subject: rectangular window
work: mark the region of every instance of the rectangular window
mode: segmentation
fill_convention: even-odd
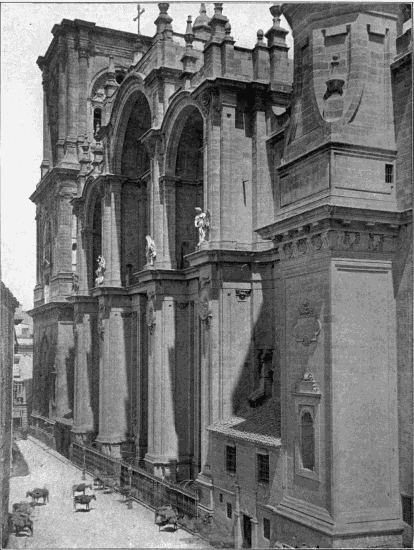
[[[236,473],[236,447],[227,445],[226,448],[226,468],[227,472],[232,473]]]
[[[385,182],[388,183],[393,183],[394,181],[394,166],[391,164],[385,164]]]
[[[223,495],[221,492],[219,495],[219,502],[222,503],[223,503]]]
[[[270,520],[266,518],[263,518],[263,537],[266,539],[270,540],[271,536],[270,524]]]
[[[257,454],[257,481],[260,483],[269,483],[270,479],[269,468],[269,455],[261,454]]]
[[[232,505],[231,503],[227,503],[227,517],[228,519],[232,519]]]
[[[407,496],[402,495],[402,509],[403,521],[409,525],[413,525],[413,515],[412,502],[412,498]]]

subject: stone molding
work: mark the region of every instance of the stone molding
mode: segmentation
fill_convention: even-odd
[[[308,255],[315,252],[324,251],[374,253],[394,254],[397,250],[397,243],[399,239],[399,223],[376,223],[355,221],[351,222],[331,219],[311,223],[285,232],[275,236],[272,239],[277,249],[281,261]]]

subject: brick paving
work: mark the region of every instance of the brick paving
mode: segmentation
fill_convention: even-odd
[[[29,466],[30,472],[29,476],[12,478],[10,492],[10,510],[13,503],[26,500],[26,492],[36,487],[48,487],[50,495],[50,503],[36,507],[34,517],[34,537],[10,535],[8,548],[195,548],[212,548],[208,543],[182,529],[174,532],[165,528],[159,532],[159,528],[154,523],[154,512],[135,502],[129,511],[120,494],[102,494],[102,490],[96,492],[97,501],[91,501],[91,510],[87,512],[74,512],[71,490],[73,484],[82,482],[81,472],[65,458],[30,437],[27,441],[19,441],[18,445]],[[88,475],[85,483],[89,483],[93,480]]]

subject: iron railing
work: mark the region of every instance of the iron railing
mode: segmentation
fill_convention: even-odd
[[[169,504],[179,513],[188,518],[195,518],[199,516],[198,504],[199,498],[197,492],[166,481],[153,475],[141,468],[125,461],[107,456],[95,449],[72,442],[70,450],[70,457],[73,464],[91,474],[96,470],[111,476],[121,485],[131,485],[131,498],[155,509],[160,506]]]

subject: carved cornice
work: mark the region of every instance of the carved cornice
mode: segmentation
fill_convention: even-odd
[[[320,251],[375,253],[393,254],[396,250],[400,226],[402,226],[406,217],[405,213],[373,211],[328,206],[324,206],[309,212],[292,217],[257,231],[263,237],[272,239],[279,253],[280,260],[285,260]]]

